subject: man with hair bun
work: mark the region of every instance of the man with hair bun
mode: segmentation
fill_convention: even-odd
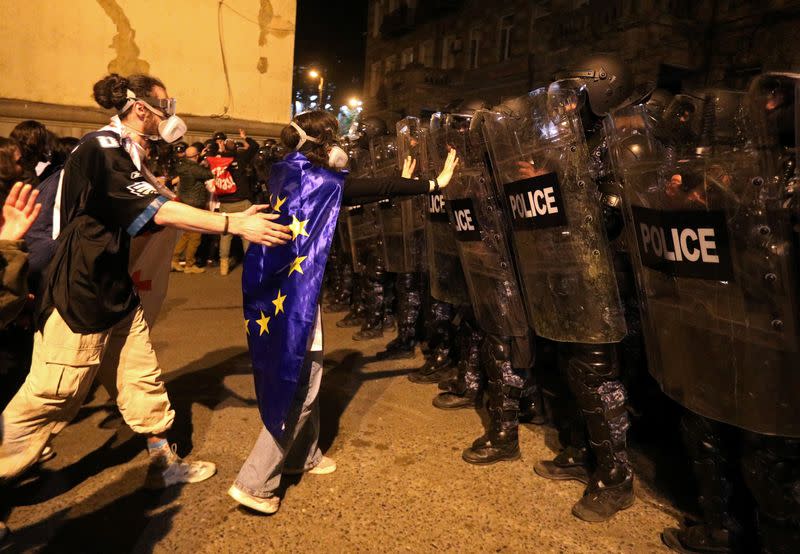
[[[238,214],[214,214],[171,200],[175,197],[157,182],[145,162],[150,141],[175,142],[185,134],[186,126],[175,113],[175,100],[169,97],[164,84],[153,76],[111,74],[94,84],[94,98],[100,106],[117,111],[108,126],[85,136],[66,162],[57,194],[53,226],[59,244],[50,264],[39,313],[31,368],[27,379],[3,413],[4,434],[0,448],[0,480],[14,479],[35,463],[53,435],[63,429],[77,413],[96,376],[116,401],[125,422],[136,432],[147,436],[150,463],[145,486],[159,488],[179,483],[194,483],[210,478],[217,470],[210,462],[184,462],[165,438],[175,416],[166,393],[139,297],[129,272],[131,238],[169,226],[191,232],[234,234],[261,245],[281,245],[291,238],[286,227],[273,221],[277,216],[258,213],[266,207],[258,205]]]

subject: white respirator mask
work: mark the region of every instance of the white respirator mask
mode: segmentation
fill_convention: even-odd
[[[158,129],[160,138],[168,143],[174,143],[181,139],[186,133],[188,129],[186,124],[178,115],[171,115],[166,119],[159,122]]]
[[[349,161],[349,157],[345,150],[338,145],[334,144],[330,149],[329,153],[328,164],[332,169],[344,169],[347,165]],[[321,144],[319,139],[310,136],[296,123],[293,120],[290,124],[298,133],[300,137],[300,140],[294,149],[298,152],[305,142],[311,142],[317,144]]]
[[[188,129],[186,124],[180,117],[175,114],[176,100],[173,98],[160,99],[156,98],[137,98],[132,91],[127,90],[127,102],[120,112],[124,113],[132,106],[134,102],[139,101],[149,110],[154,114],[160,117],[167,117],[159,122],[158,127],[158,135],[148,135],[135,131],[142,136],[145,136],[152,141],[162,140],[168,143],[173,143],[177,141],[185,135]]]

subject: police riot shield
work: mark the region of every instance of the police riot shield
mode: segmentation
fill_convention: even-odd
[[[382,253],[387,271],[390,266],[395,270],[403,264],[403,255],[402,213],[399,203],[392,199],[380,201],[378,211],[381,255]],[[370,150],[373,168],[373,176],[378,177],[394,177],[400,175],[400,171],[397,166],[397,140],[395,136],[386,135],[373,138],[370,142]]]
[[[427,270],[425,243],[425,217],[427,206],[426,195],[420,195],[415,197],[395,200],[390,210],[382,211],[387,217],[384,222],[387,271],[400,273],[423,272]],[[418,118],[408,117],[397,123],[397,167],[402,168],[407,156],[416,161],[415,171],[411,178],[426,179],[428,166],[427,132],[421,125]],[[395,226],[390,225],[387,220],[391,221]],[[391,249],[397,250],[390,254]]]
[[[379,243],[381,239],[377,203],[366,204],[366,205],[349,207],[346,211],[347,223],[347,230],[353,262],[353,268],[356,273],[362,273],[378,256],[382,256],[382,251]],[[371,159],[368,151],[360,148],[354,148],[349,150],[351,175],[355,177],[370,177],[373,173]]]
[[[526,336],[529,328],[523,300],[509,247],[508,230],[486,162],[486,146],[479,128],[471,129],[472,117],[450,114],[445,117],[444,133],[447,145],[457,151],[460,162],[445,192],[463,271],[477,322],[485,332],[507,336]]]
[[[539,335],[554,341],[589,343],[611,343],[620,341],[627,332],[609,246],[603,223],[598,190],[589,171],[589,157],[579,113],[578,99],[575,92],[551,87],[531,92],[516,104],[523,108],[512,114],[481,113],[485,115],[483,127],[505,212],[512,226],[513,244],[531,324]]]
[[[430,294],[436,300],[457,306],[466,305],[470,303],[465,279],[459,255],[455,234],[451,226],[448,214],[448,207],[443,190],[427,195],[427,214],[425,230],[425,240],[427,253]],[[435,113],[431,119],[428,139],[428,174],[433,177],[442,169],[448,150],[443,116]]]
[[[700,113],[692,117],[679,105],[670,106],[660,121],[653,120],[642,106],[615,112],[606,124],[616,168],[623,181],[623,201],[641,299],[644,331],[650,370],[668,396],[700,415],[759,433],[800,437],[800,411],[796,405],[800,389],[800,315],[798,265],[796,142],[793,130],[781,137],[780,126],[794,127],[795,77],[761,76],[740,103],[735,93],[713,91],[704,95]],[[691,135],[693,142],[687,149],[686,137]]]

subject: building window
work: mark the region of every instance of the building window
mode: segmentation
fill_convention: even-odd
[[[469,56],[469,69],[474,69],[478,68],[479,64],[480,40],[480,28],[475,28],[470,31]]]
[[[434,49],[434,40],[429,40],[422,43],[420,47],[420,63],[426,67],[433,67]]]
[[[371,63],[370,78],[370,94],[374,97],[377,93],[380,85],[381,73],[381,61]]]
[[[455,56],[456,38],[452,34],[444,37],[443,43],[442,64],[442,69],[455,69]]]
[[[501,62],[510,59],[511,55],[511,43],[513,27],[513,15],[508,15],[501,18],[500,26],[499,47],[500,45],[499,58]]]
[[[401,69],[403,69],[414,62],[414,47],[410,47],[403,50],[401,56]]]
[[[396,63],[397,59],[396,55],[391,55],[385,60],[384,65],[384,74],[388,74],[396,70]]]

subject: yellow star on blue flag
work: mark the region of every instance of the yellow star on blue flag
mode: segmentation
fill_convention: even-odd
[[[259,337],[265,332],[269,335],[269,329],[268,325],[271,318],[264,315],[263,311],[260,312],[261,318],[257,320],[257,322],[260,328],[259,333]]]
[[[303,261],[307,259],[307,256],[297,256],[291,264],[288,275],[291,276],[292,273],[296,271],[300,273],[300,274],[304,274],[301,264]]]
[[[277,297],[272,302],[275,306],[275,315],[277,316],[279,313],[284,312],[284,307],[283,305],[287,295],[281,295],[280,288]]]
[[[292,240],[296,240],[298,236],[309,236],[308,232],[306,231],[305,227],[309,220],[299,221],[295,215],[292,215],[292,221],[289,228],[293,236]]]

